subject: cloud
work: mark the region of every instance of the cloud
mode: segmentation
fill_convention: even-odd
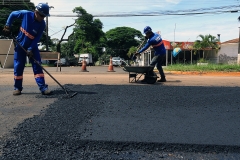
[[[181,0],[164,0],[168,3],[177,4],[181,2]]]
[[[221,34],[221,39],[224,41],[236,38],[239,32],[238,29],[238,23],[237,21],[238,13],[234,14],[233,13],[229,14],[204,15],[184,16],[163,16],[141,17],[101,17],[99,18],[102,22],[104,26],[103,31],[105,32],[113,28],[125,26],[134,28],[142,32],[143,28],[148,25],[152,27],[154,31],[161,31],[163,39],[174,40],[174,24],[178,24],[176,26],[175,39],[179,41],[186,41],[190,38],[191,41],[194,41],[199,34],[210,34],[216,36],[217,34]],[[149,1],[143,0],[113,0],[115,1],[104,0],[98,1],[100,0],[71,0],[71,2],[68,0],[48,0],[48,4],[55,7],[50,11],[50,15],[64,15],[73,14],[72,10],[76,7],[82,6],[87,12],[93,15],[100,14],[111,14],[131,12],[132,13],[150,13],[162,11],[167,10],[185,9],[189,9],[190,5],[180,5],[185,4],[186,0],[153,0]],[[49,36],[61,30],[65,26],[71,25],[74,21],[74,18],[68,17],[49,17]],[[215,5],[209,6],[210,3],[207,3],[207,0],[200,1],[192,1],[191,8],[207,8],[211,7]],[[53,36],[52,38],[61,38],[63,31]],[[222,5],[230,2],[224,1],[218,1]],[[39,2],[39,0],[30,0],[37,5]],[[72,28],[69,28],[69,31],[67,31],[66,36],[71,32]]]

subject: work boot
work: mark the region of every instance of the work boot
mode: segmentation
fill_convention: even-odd
[[[21,91],[19,90],[14,90],[13,95],[21,95]]]
[[[147,82],[145,78],[142,80],[141,81],[142,83]]]
[[[166,82],[166,78],[165,77],[161,77],[161,79],[156,82]]]
[[[53,93],[48,89],[44,91],[43,90],[42,95],[49,95]]]

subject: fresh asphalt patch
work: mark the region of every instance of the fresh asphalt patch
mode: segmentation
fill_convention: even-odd
[[[36,100],[34,101],[26,101],[32,103],[32,108],[36,104],[42,103],[44,107],[44,102],[52,99],[52,103],[42,109],[40,113],[24,120],[11,130],[9,134],[0,140],[2,148],[2,153],[0,159],[158,159],[162,158],[167,159],[240,159],[240,144],[239,137],[240,129],[239,124],[240,118],[239,87],[168,86],[160,85],[147,85],[66,85],[70,90],[77,91],[77,95],[71,98],[63,98],[65,94],[64,90],[58,89],[54,90],[54,94],[47,97],[39,94],[28,95]],[[18,99],[27,98],[27,93]],[[11,102],[6,102],[5,105],[9,104]]]

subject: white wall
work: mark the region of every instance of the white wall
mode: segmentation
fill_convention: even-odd
[[[238,54],[238,63],[240,66],[240,54]]]
[[[140,55],[139,59],[140,57],[139,62],[137,58],[136,62],[137,60],[138,62],[139,67],[140,66],[149,66],[149,65],[151,61],[151,56],[150,58],[151,52],[151,50],[148,50],[144,51],[142,54],[141,52],[141,57]],[[135,64],[136,66],[137,64],[137,63]]]
[[[230,64],[237,63],[238,57],[238,43],[229,43],[225,44],[221,44],[221,48],[218,53],[219,63],[226,63]]]
[[[8,39],[0,39],[0,61],[3,68],[13,68],[14,62],[13,63],[14,55],[14,43],[13,45],[11,38],[10,40]],[[4,65],[5,63],[5,67]]]

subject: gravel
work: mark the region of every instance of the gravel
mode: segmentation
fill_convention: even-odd
[[[240,131],[239,122],[240,120],[239,87],[191,87],[187,86],[183,87],[158,85],[64,85],[68,88],[79,93],[71,99],[67,99],[63,90],[58,89],[54,90],[54,94],[50,96],[45,96],[38,94],[34,95],[38,103],[52,99],[57,99],[38,114],[26,119],[20,123],[6,136],[0,139],[2,150],[1,160],[17,159],[107,159],[162,159],[166,160],[179,159],[240,159],[240,142],[239,135]]]

